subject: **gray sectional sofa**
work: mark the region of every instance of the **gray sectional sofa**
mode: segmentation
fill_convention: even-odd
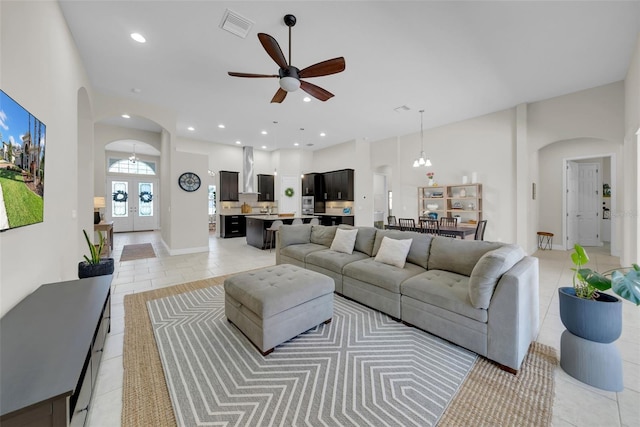
[[[380,230],[372,227],[326,226],[304,224],[283,226],[277,234],[276,251],[276,264],[291,264],[322,273],[334,279],[337,293],[473,351],[500,364],[504,369],[514,372],[518,370],[538,329],[538,260],[525,254],[519,246],[495,242],[464,240],[396,230]],[[331,249],[334,239],[342,241],[346,234],[355,235],[352,252],[336,247]],[[403,265],[396,260],[390,263],[387,256],[403,258],[406,251],[394,249],[401,243],[408,251]],[[357,232],[346,233],[337,229],[357,229]]]

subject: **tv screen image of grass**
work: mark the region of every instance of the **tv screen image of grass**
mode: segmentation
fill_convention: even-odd
[[[45,155],[46,126],[34,116],[3,91],[0,89],[0,140],[2,144],[0,148],[0,232],[6,230],[42,222],[44,209]]]

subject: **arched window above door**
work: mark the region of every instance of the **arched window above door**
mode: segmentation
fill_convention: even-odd
[[[137,159],[134,163],[127,159],[118,159],[110,158],[109,160],[108,173],[121,173],[126,174],[149,175],[156,175],[156,166],[155,162],[141,160]]]

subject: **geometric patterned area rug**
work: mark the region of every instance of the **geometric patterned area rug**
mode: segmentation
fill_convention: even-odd
[[[554,348],[535,342],[531,346],[517,375],[513,375],[500,369],[493,363],[484,358],[479,358],[440,420],[437,426],[550,426],[554,399],[554,372],[558,365],[558,357]],[[128,295],[124,299],[125,322],[124,327],[122,409],[121,426],[126,427],[150,426],[159,427],[173,427],[177,425],[147,307],[148,301],[222,284],[229,275],[210,278]]]
[[[253,345],[224,315],[224,287],[216,286],[151,301],[147,304],[177,423],[181,426],[216,425],[242,426],[321,425],[348,426],[431,426],[437,423],[476,361],[476,354],[422,331],[395,321],[386,315],[335,294],[333,322],[318,326],[279,346],[268,356],[262,356]]]
[[[152,246],[150,243],[144,243],[142,244],[137,244],[125,245],[122,252],[121,256],[120,261],[127,261],[140,259],[151,258],[155,258],[156,255]]]

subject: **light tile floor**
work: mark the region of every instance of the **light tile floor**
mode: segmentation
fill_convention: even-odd
[[[123,299],[124,295],[275,264],[275,252],[262,251],[247,245],[244,238],[220,239],[211,234],[209,240],[209,253],[170,256],[162,243],[159,232],[116,233],[114,240],[114,256],[116,264],[112,286],[112,318],[111,331],[107,339],[88,421],[89,427],[116,426],[121,425],[123,371],[122,360],[124,321]],[[602,391],[584,384],[567,375],[559,367],[556,371],[556,387],[553,411],[553,426],[640,426],[640,309],[624,300],[623,318],[623,333],[617,344],[623,357],[625,389],[619,393]],[[554,347],[559,351],[561,334],[564,328],[559,318],[557,288],[561,286],[570,286],[572,274],[569,252],[559,251],[539,251],[534,254],[540,261],[540,319],[541,325],[538,341]],[[123,262],[118,262],[124,244],[152,243],[157,258]],[[607,248],[586,248],[592,260],[590,266],[600,271],[620,265],[618,258],[607,255]]]

